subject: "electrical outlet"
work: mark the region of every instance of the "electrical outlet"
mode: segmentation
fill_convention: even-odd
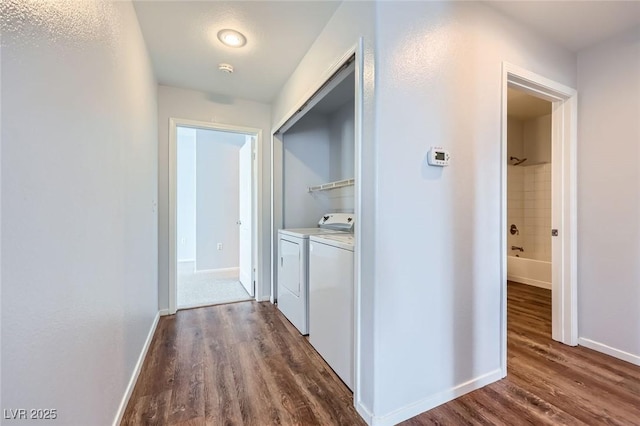
[[[222,243],[218,243],[217,246],[217,250],[221,250],[223,249],[223,245]]]

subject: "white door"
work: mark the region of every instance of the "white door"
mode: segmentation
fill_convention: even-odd
[[[238,222],[239,228],[239,277],[240,281],[250,296],[254,297],[254,286],[252,270],[253,266],[252,257],[252,212],[253,208],[252,203],[253,145],[254,137],[247,137],[244,145],[240,148],[239,159],[239,218]]]

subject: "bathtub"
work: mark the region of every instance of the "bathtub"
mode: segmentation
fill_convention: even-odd
[[[530,285],[547,289],[551,289],[552,273],[551,262],[537,260],[521,257],[507,256],[507,278],[508,280]]]

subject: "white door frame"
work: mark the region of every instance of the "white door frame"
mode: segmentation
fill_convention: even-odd
[[[532,95],[552,102],[552,228],[558,230],[559,235],[552,240],[552,339],[574,347],[578,343],[577,322],[577,214],[576,189],[577,115],[577,91],[564,85],[509,63],[503,61],[502,72],[501,185],[501,232],[500,257],[502,261],[501,270],[501,302],[502,306],[501,319],[502,332],[501,347],[501,362],[504,376],[506,376],[507,352],[507,88],[511,87]]]
[[[256,138],[254,156],[252,186],[252,230],[252,260],[253,278],[255,282],[254,291],[257,299],[262,293],[263,284],[259,278],[260,274],[259,268],[263,257],[262,248],[262,232],[260,219],[262,215],[262,167],[261,163],[262,135],[262,129],[177,118],[171,117],[169,121],[169,314],[175,314],[177,310],[177,183],[177,127],[186,127],[249,135]]]

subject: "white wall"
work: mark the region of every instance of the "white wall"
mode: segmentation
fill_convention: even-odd
[[[376,347],[375,386],[375,412],[399,420],[500,377],[500,258],[500,198],[501,64],[507,61],[575,88],[575,56],[544,40],[483,4],[474,2],[381,2],[377,9],[376,105],[378,154],[377,173],[379,206],[376,219],[375,308]],[[430,145],[443,146],[452,152],[451,166],[444,168],[426,167],[425,157]],[[398,232],[398,223],[406,223],[411,232]]]
[[[176,179],[177,193],[176,207],[177,211],[177,255],[178,261],[187,262],[195,262],[196,250],[196,129],[181,127],[177,127],[177,175]]]
[[[196,169],[196,270],[202,271],[229,268],[237,268],[239,264],[239,227],[237,223],[239,219],[239,152],[246,139],[246,135],[200,129],[196,130],[197,140]],[[217,243],[222,243],[223,250],[217,250]]]
[[[2,2],[2,161],[2,408],[57,408],[58,419],[47,424],[111,424],[157,312],[157,215],[154,208],[157,195],[157,118],[156,85],[133,7],[129,2],[81,2],[22,2],[18,13],[10,13],[13,3]],[[25,425],[42,423],[37,420],[18,422]]]
[[[640,27],[594,47],[581,51],[578,56],[579,119],[578,172],[578,233],[579,331],[581,345],[588,339],[597,350],[614,349],[609,352],[640,365],[640,220],[640,174],[638,165],[640,160],[640,61]]]
[[[262,201],[263,217],[259,219],[262,225],[263,235],[258,237],[263,253],[263,261],[260,265],[260,279],[263,284],[263,298],[269,296],[271,270],[270,251],[271,245],[267,236],[270,228],[270,132],[271,106],[261,103],[167,86],[158,85],[158,183],[159,187],[158,214],[159,227],[158,231],[159,245],[158,253],[159,273],[159,307],[167,310],[169,290],[168,280],[169,254],[169,224],[168,183],[169,121],[171,117],[257,128],[263,129],[263,144],[261,164],[263,185],[262,192]]]
[[[346,179],[354,178],[355,174],[355,141],[354,102],[350,101],[328,116],[330,133],[330,181],[334,181]],[[328,199],[331,212],[354,212],[355,208],[355,193],[353,185],[328,191],[324,191],[318,194]]]
[[[328,116],[330,141],[330,179],[333,181],[352,178],[354,177],[354,152],[355,148],[354,144],[355,140],[354,127],[354,102],[348,102]]]
[[[283,134],[283,202],[284,228],[301,228],[317,226],[319,218],[329,210],[329,203],[327,198],[320,193],[309,193],[307,187],[322,184],[330,181],[330,149],[329,124],[326,116],[310,112],[300,119],[293,127]]]

